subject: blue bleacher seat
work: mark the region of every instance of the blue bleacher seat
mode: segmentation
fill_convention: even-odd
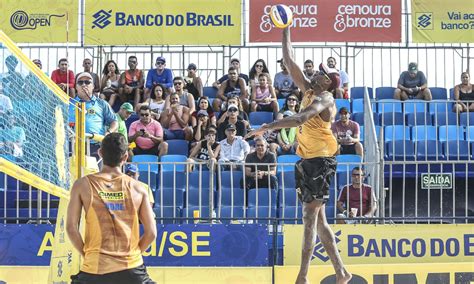
[[[265,123],[269,123],[273,121],[273,113],[271,112],[267,112],[259,111],[257,112],[251,112],[249,115],[249,122],[252,128],[257,128],[261,125]]]
[[[428,112],[428,104],[427,102],[423,100],[413,99],[414,100],[405,101],[404,106],[404,112],[408,114],[411,113],[424,113]]]
[[[363,99],[364,97],[364,91],[366,87],[352,87],[350,90],[350,96],[351,100],[358,99]],[[367,87],[368,95],[369,93],[369,98],[373,99],[373,90],[371,87]]]
[[[329,224],[334,223],[335,214],[336,208],[335,206],[325,206],[325,210],[326,218]]]
[[[394,140],[396,141],[391,141],[387,142],[387,159],[390,160],[415,160],[415,149],[414,144],[412,141],[406,140]]]
[[[299,202],[296,189],[293,186],[292,188],[288,187],[283,189],[282,188],[280,189],[278,195],[278,199],[279,207],[296,206]]]
[[[364,111],[364,99],[353,99],[352,102],[352,113],[363,113]]]
[[[460,116],[460,125],[465,126],[474,126],[474,112],[469,112],[471,113],[461,113]]]
[[[132,159],[132,163],[137,163],[138,168],[140,172],[146,172],[150,171],[151,172],[158,173],[158,156],[152,155],[134,155]]]
[[[187,165],[183,164],[170,164],[173,162],[177,163],[182,163],[187,161],[187,156],[185,155],[165,155],[161,157],[161,161],[162,163],[166,163],[168,164],[163,164],[161,165],[162,169],[162,171],[171,171],[171,172],[175,170],[178,172],[184,172],[186,167],[185,166]]]
[[[407,116],[407,124],[408,126],[427,125],[432,125],[432,118],[430,114],[426,112],[418,112],[414,113],[408,113]]]
[[[430,90],[432,95],[432,99],[435,100],[447,100],[447,90],[446,88],[438,87],[429,87]]]
[[[289,164],[287,165],[282,165],[277,168],[277,170],[278,172],[283,171],[293,171],[295,170],[294,165],[297,164],[295,163],[301,159],[299,156],[295,155],[281,155],[277,157],[277,163],[280,164]]]
[[[388,112],[384,113],[381,113],[380,116],[380,124],[384,126],[391,125],[404,125],[404,117],[402,113],[400,112]]]
[[[410,138],[410,128],[406,126],[398,125],[394,125],[392,126],[386,126],[384,129],[384,140],[385,142],[395,140],[409,140]]]
[[[402,104],[400,101],[392,99],[380,99],[382,100],[378,100],[377,105],[378,103],[377,111],[378,109],[378,113],[385,113],[402,112]]]
[[[194,218],[194,211],[199,211],[199,218],[209,218],[209,207],[207,206],[200,206],[202,207],[196,206],[190,206],[183,209],[183,217],[188,218]],[[195,220],[188,220],[184,222],[191,223],[195,222],[193,221]]]
[[[218,89],[211,86],[207,87],[203,87],[203,96],[206,96],[210,98],[216,98],[217,96]]]
[[[444,159],[443,150],[441,142],[440,142],[436,140],[427,140],[423,141],[418,141],[415,143],[416,147],[416,156],[418,160],[440,160]]]
[[[146,184],[154,191],[157,189],[157,184],[158,174],[154,172],[142,171],[140,171],[139,174],[139,181],[140,181]]]
[[[180,208],[176,207],[174,208],[171,206],[167,206],[159,207],[161,206],[155,204],[153,211],[157,219],[157,223],[168,224],[176,223],[180,223],[182,221],[176,221],[172,219],[174,218],[178,218],[182,217],[182,213]],[[160,218],[164,218],[162,219],[160,221]]]
[[[359,123],[360,126],[363,126],[365,123],[364,119],[365,113],[361,112],[360,113],[356,113],[352,114],[352,120],[358,123]],[[376,125],[380,125],[380,114],[374,112],[373,115],[374,124]]]
[[[185,173],[168,171],[162,171],[159,176],[158,188],[155,192],[155,202],[160,206],[172,206],[183,207],[184,201],[184,196],[186,185],[186,178]],[[161,195],[163,195],[163,202],[161,202]]]
[[[437,126],[448,125],[458,125],[459,123],[459,118],[457,114],[453,112],[446,112],[442,113],[438,113],[432,114],[432,119],[433,125]]]
[[[376,100],[389,99],[393,99],[394,95],[395,88],[393,87],[378,87],[375,92],[376,94],[375,96]]]
[[[285,103],[286,99],[278,99],[278,103],[280,111],[282,109]]]
[[[347,154],[345,155],[338,155],[336,156],[337,164],[337,172],[350,172],[355,167],[360,167],[361,165],[362,160],[361,156],[357,155],[351,155]]]
[[[429,105],[429,111],[431,114],[435,114],[438,113],[438,115],[446,113],[452,112],[453,102],[448,101],[444,100],[433,100],[428,103]]]
[[[276,218],[276,207],[271,207],[259,206],[258,208],[256,207],[248,207],[247,210],[247,218],[256,218],[256,220],[253,220],[253,223],[268,223],[272,221],[267,220],[259,220],[257,219],[264,218]]]
[[[220,193],[220,199],[221,205],[229,205],[242,206],[244,203],[244,199],[245,191],[240,185],[243,175],[242,171],[221,171],[220,181],[218,185],[220,186],[219,195]]]
[[[439,141],[444,142],[450,140],[464,140],[464,128],[461,126],[450,125],[446,126],[439,126],[438,131],[438,133]]]
[[[277,193],[275,189],[261,188],[254,188],[249,190],[248,191],[248,206],[254,206],[258,207],[263,206],[269,206],[276,207],[277,201],[276,199]]]
[[[192,172],[188,174],[188,183],[187,200],[187,204],[197,206],[201,205],[202,206],[209,206],[210,180],[210,175],[209,171],[201,171],[201,173],[197,171],[198,172]],[[213,188],[212,192],[214,193],[214,190],[216,187],[215,179],[213,183]]]
[[[443,142],[443,148],[445,157],[449,160],[468,160],[471,155],[470,152],[470,146],[468,141],[461,140],[457,141],[450,140],[452,141],[449,141]]]
[[[450,100],[454,100],[454,88],[450,88],[449,90],[450,96]]]
[[[244,207],[242,206],[222,206],[216,211],[221,213],[218,216],[221,218],[223,218],[242,219],[244,215]],[[221,220],[222,223],[230,223],[231,220]]]
[[[295,188],[296,183],[295,180],[295,175],[294,168],[291,170],[279,171],[277,172],[278,184],[279,188]]]
[[[279,218],[284,219],[291,219],[289,220],[284,221],[281,223],[288,224],[302,224],[302,206],[301,204],[298,206],[287,206],[283,208],[279,208]]]
[[[351,111],[351,104],[349,100],[345,99],[335,99],[336,107],[339,114],[339,112],[340,108],[345,107],[347,108],[350,113]]]
[[[474,141],[474,126],[468,126],[470,127],[466,127],[466,140],[471,142]],[[0,182],[1,184],[1,180]]]
[[[436,134],[437,129],[435,126],[427,125],[419,125],[411,128],[411,136],[413,141],[432,140],[436,140],[437,138],[437,132]]]
[[[168,143],[168,155],[181,155],[188,156],[189,152],[189,150],[188,141],[184,140],[178,140],[172,139],[174,140],[169,140],[165,141]]]

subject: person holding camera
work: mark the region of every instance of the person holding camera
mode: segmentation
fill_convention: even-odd
[[[140,155],[144,154],[160,156],[166,155],[168,152],[168,145],[163,139],[163,129],[160,123],[152,118],[150,109],[148,105],[141,105],[139,112],[140,119],[134,122],[130,125],[129,132],[129,142],[135,142],[136,146],[133,150],[134,155]]]

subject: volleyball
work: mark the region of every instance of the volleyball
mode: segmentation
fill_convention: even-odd
[[[292,24],[293,14],[289,7],[285,5],[279,4],[271,7],[270,13],[270,17],[274,25],[279,28],[284,28]]]

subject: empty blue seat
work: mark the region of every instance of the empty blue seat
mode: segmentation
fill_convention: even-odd
[[[402,104],[400,101],[392,99],[380,99],[382,100],[378,100],[378,108],[377,106],[378,113],[385,113],[402,112]]]
[[[294,168],[291,170],[279,171],[277,172],[278,184],[279,188],[295,188],[296,183],[295,179],[295,175]]]
[[[153,211],[154,211],[155,217],[157,219],[157,223],[164,224],[180,223],[180,219],[176,219],[182,217],[181,214],[181,209],[177,207],[168,206],[164,206],[162,207],[158,205],[155,204]]]
[[[279,209],[279,218],[282,219],[289,219],[287,220],[282,221],[282,223],[287,224],[302,224],[302,205],[298,205],[300,206],[288,206]]]
[[[474,126],[468,126],[470,127],[466,127],[466,140],[471,142],[474,141]],[[0,183],[1,185],[1,181],[0,179]]]
[[[271,223],[271,219],[270,221],[269,218],[276,218],[276,207],[269,207],[261,206],[259,207],[248,207],[247,212],[247,218],[251,219],[253,218],[252,222],[257,223]]]
[[[296,189],[294,188],[295,187],[291,188],[287,187],[289,188],[281,189],[279,190],[279,194],[278,201],[280,206],[278,207],[296,206],[299,202]]]
[[[150,171],[151,172],[158,173],[158,156],[152,155],[134,155],[132,159],[132,163],[137,163],[138,169],[141,172],[146,172]]]
[[[346,172],[351,171],[355,167],[361,167],[362,158],[358,155],[351,155],[345,154],[347,155],[338,155],[336,156],[337,166],[337,172]]]
[[[172,206],[183,207],[184,201],[184,196],[186,185],[186,178],[184,173],[176,172],[165,171],[160,173],[159,178],[158,188],[155,192],[155,202],[160,206]],[[163,194],[163,200],[161,197]]]
[[[344,107],[348,109],[350,113],[351,109],[351,104],[349,100],[345,99],[335,99],[336,107],[339,113],[340,108]]]
[[[271,112],[258,111],[256,112],[251,112],[249,115],[249,122],[252,128],[257,128],[261,125],[265,123],[269,123],[273,121],[273,113]]]
[[[459,123],[459,118],[457,114],[453,112],[445,112],[443,113],[438,113],[432,114],[433,118],[432,119],[433,125],[437,126],[448,125],[458,125]]]
[[[454,88],[450,88],[449,90],[450,96],[450,100],[454,100]]]
[[[235,220],[242,219],[244,216],[244,212],[245,210],[243,206],[222,206],[217,209],[217,210],[219,218],[223,218],[221,220],[222,223],[230,223],[231,220]]]
[[[275,189],[261,188],[255,188],[248,190],[248,206],[254,206],[258,207],[263,206],[269,206],[276,207],[276,198],[277,194]]]
[[[376,96],[375,96],[377,100],[388,99],[393,99],[394,95],[395,88],[393,87],[380,87],[376,88]]]
[[[460,116],[460,125],[467,126],[474,126],[474,112],[469,112],[471,113],[461,113]]]
[[[365,123],[365,117],[364,119],[365,113],[361,112],[360,113],[356,113],[352,114],[352,120],[358,123],[359,123],[360,126],[363,126]],[[379,114],[374,112],[373,115],[374,124],[376,125],[380,125],[380,118]]]
[[[192,172],[188,174],[188,182],[187,201],[187,205],[196,206],[209,206],[210,182],[210,175],[209,171],[202,171],[200,172]],[[212,194],[214,193],[214,188],[217,186],[214,180]]]
[[[452,112],[453,103],[452,101],[440,100],[434,100],[430,102],[429,103],[429,111],[431,114],[435,114],[437,113],[439,114],[437,115],[442,114],[449,112]]]
[[[404,106],[404,112],[407,113],[424,113],[428,112],[428,104],[426,101],[422,100],[412,99],[414,100],[405,101]]]
[[[242,171],[221,171],[219,186],[220,186],[219,194],[220,194],[218,201],[220,204],[218,205],[232,205],[236,206],[238,205],[242,206],[244,203],[244,199],[245,191],[240,185],[243,175]]]
[[[364,93],[365,89],[367,89],[369,96],[369,98],[373,99],[373,89],[370,87],[352,87],[350,90],[350,94],[351,100],[358,99],[363,99],[364,97]]]
[[[434,126],[429,126],[423,125],[425,126],[416,126],[412,127],[411,134],[412,132],[412,140],[416,142],[416,141],[429,140],[436,140],[437,138],[437,128]]]
[[[391,112],[387,113],[381,113],[380,120],[380,124],[384,126],[391,125],[404,125],[404,117],[402,113],[400,112]]]
[[[209,98],[216,98],[217,96],[218,89],[211,86],[207,87],[203,87],[203,96],[205,96]]]
[[[407,114],[407,124],[408,126],[427,125],[432,125],[432,118],[430,114],[425,112],[418,112],[414,113],[411,113]]]
[[[440,142],[436,140],[426,140],[424,141],[417,141],[415,145],[416,145],[416,154],[417,160],[440,160],[444,159],[443,152],[443,148],[441,142]]]
[[[446,126],[440,126],[438,129],[438,133],[439,141],[443,142],[451,140],[464,140],[464,129],[462,126],[448,125]]]
[[[140,170],[138,180],[146,184],[154,191],[157,189],[157,184],[158,174],[154,172],[150,172],[146,171],[142,172]]]
[[[161,166],[162,171],[168,172],[173,171],[180,172],[184,172],[187,165],[183,164],[187,161],[187,156],[185,155],[165,155],[161,157],[161,162],[163,163]],[[177,163],[181,163],[182,164],[177,164]]]
[[[352,102],[352,113],[363,113],[364,111],[364,99],[360,98],[361,99],[353,99]]]
[[[286,99],[278,99],[278,103],[280,111],[282,108],[283,108],[286,101]]]
[[[415,160],[415,149],[414,144],[412,141],[406,140],[394,140],[396,141],[391,141],[387,142],[387,159],[390,160]]]
[[[301,159],[299,156],[295,155],[281,155],[277,157],[277,163],[280,164],[288,164],[286,165],[282,165],[278,166],[277,170],[278,172],[283,171],[294,171],[296,162],[300,160]]]
[[[470,154],[470,146],[468,141],[461,140],[457,141],[450,140],[452,141],[449,141],[443,142],[443,148],[445,157],[449,160],[468,160],[471,155]]]
[[[189,150],[188,141],[184,140],[172,139],[173,140],[169,140],[165,141],[168,143],[168,155],[181,155],[188,156]]]
[[[430,90],[432,95],[432,99],[435,100],[447,100],[447,90],[446,88],[438,87],[431,87],[429,88]]]
[[[386,126],[384,129],[384,140],[385,142],[395,140],[409,140],[410,138],[410,127],[399,125],[395,125],[391,126]]]

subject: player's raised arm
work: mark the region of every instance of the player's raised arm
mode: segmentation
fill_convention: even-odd
[[[303,92],[310,88],[310,82],[304,75],[300,68],[294,60],[293,55],[293,49],[291,44],[290,33],[290,29],[291,28],[287,27],[283,29],[282,43],[283,55],[283,63],[287,68],[294,82],[299,89]]]

